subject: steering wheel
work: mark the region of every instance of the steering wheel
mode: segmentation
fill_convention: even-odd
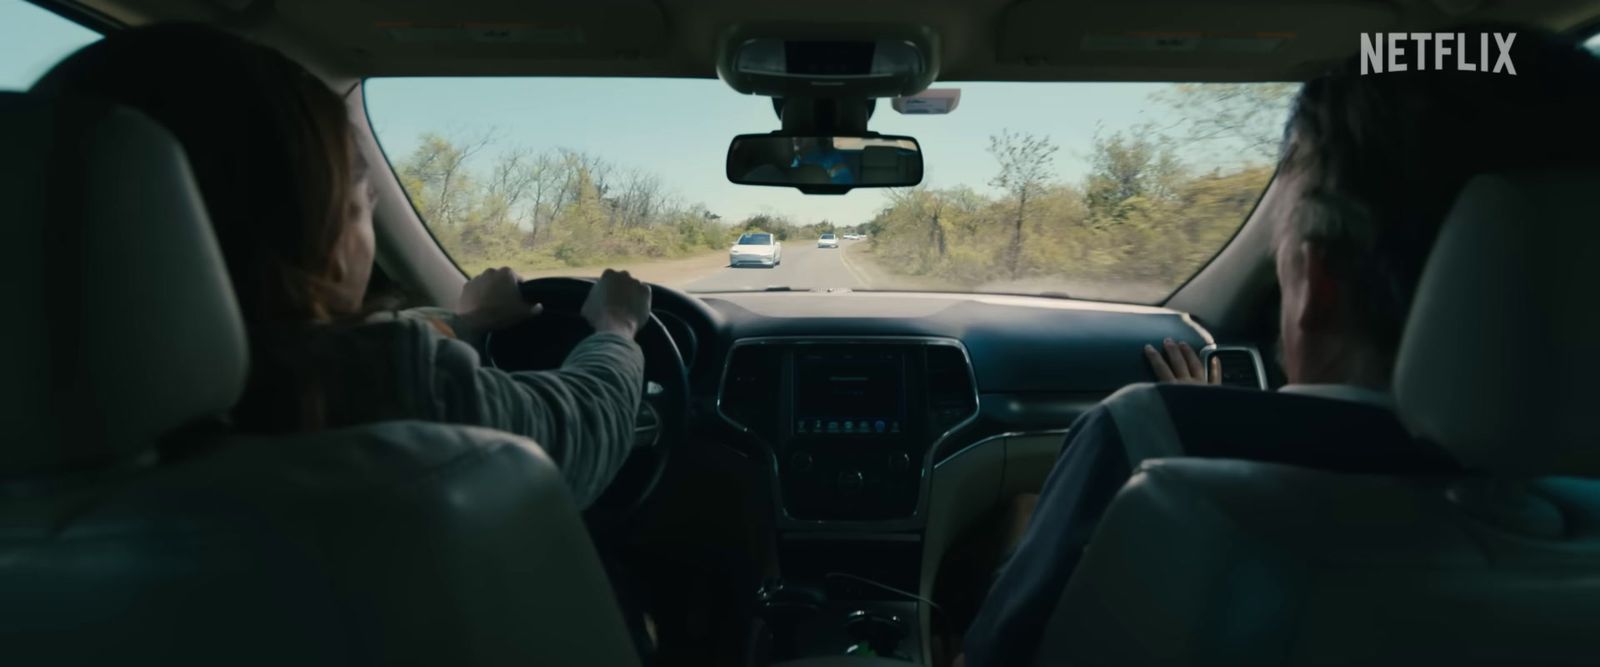
[[[636,419],[634,448],[602,496],[586,512],[591,524],[613,525],[633,514],[649,497],[661,479],[672,451],[684,440],[689,404],[688,373],[679,349],[668,330],[653,313],[635,338],[642,349],[645,362],[643,398]],[[488,365],[510,371],[556,369],[575,345],[594,331],[578,313],[595,281],[589,279],[558,277],[526,280],[519,286],[525,302],[543,304],[543,314],[489,335],[484,344]]]

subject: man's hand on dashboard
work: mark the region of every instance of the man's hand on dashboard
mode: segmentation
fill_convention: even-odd
[[[581,314],[597,332],[614,332],[633,337],[650,317],[651,291],[649,287],[626,272],[607,269],[592,288],[581,310]]]
[[[521,280],[510,267],[488,269],[467,282],[463,289],[457,307],[457,315],[463,324],[478,332],[495,331],[518,323],[542,312],[541,304],[530,304],[523,300],[519,287]]]
[[[1220,384],[1220,362],[1214,357],[1211,361],[1211,372],[1209,377],[1196,351],[1187,342],[1176,342],[1170,338],[1163,340],[1163,351],[1159,351],[1153,346],[1147,344],[1144,348],[1144,354],[1159,382],[1199,384]]]

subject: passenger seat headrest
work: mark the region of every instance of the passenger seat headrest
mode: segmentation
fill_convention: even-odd
[[[1599,171],[1529,172],[1478,176],[1465,187],[1445,223],[1422,276],[1396,362],[1395,392],[1402,417],[1415,434],[1447,448],[1465,465],[1492,473],[1511,475],[1600,475],[1600,359],[1600,204]]]
[[[177,428],[229,409],[242,393],[248,360],[244,329],[222,258],[181,146],[170,133],[138,112],[100,102],[0,93],[0,141],[8,156],[0,170],[0,201],[6,202],[7,243],[0,245],[0,297],[10,312],[3,339],[7,370],[0,403],[0,478],[99,466],[135,458]]]

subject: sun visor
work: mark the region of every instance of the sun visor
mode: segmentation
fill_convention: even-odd
[[[523,69],[529,61],[610,61],[655,58],[666,53],[666,21],[659,7],[648,0],[588,0],[584,2],[545,4],[536,12],[529,12],[526,3],[504,0],[476,3],[469,21],[457,4],[411,0],[369,0],[357,3],[312,3],[280,0],[277,11],[317,35],[319,41],[346,46],[349,57],[367,60],[366,71],[380,71],[384,75],[452,75],[465,69],[494,71],[499,63],[509,70]]]

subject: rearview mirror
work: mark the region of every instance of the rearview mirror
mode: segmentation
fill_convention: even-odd
[[[754,134],[736,136],[730,145],[725,172],[730,182],[743,185],[794,187],[808,194],[842,194],[858,187],[904,187],[918,185],[923,177],[923,162],[918,142],[910,136],[840,136],[824,137],[771,134]]]

